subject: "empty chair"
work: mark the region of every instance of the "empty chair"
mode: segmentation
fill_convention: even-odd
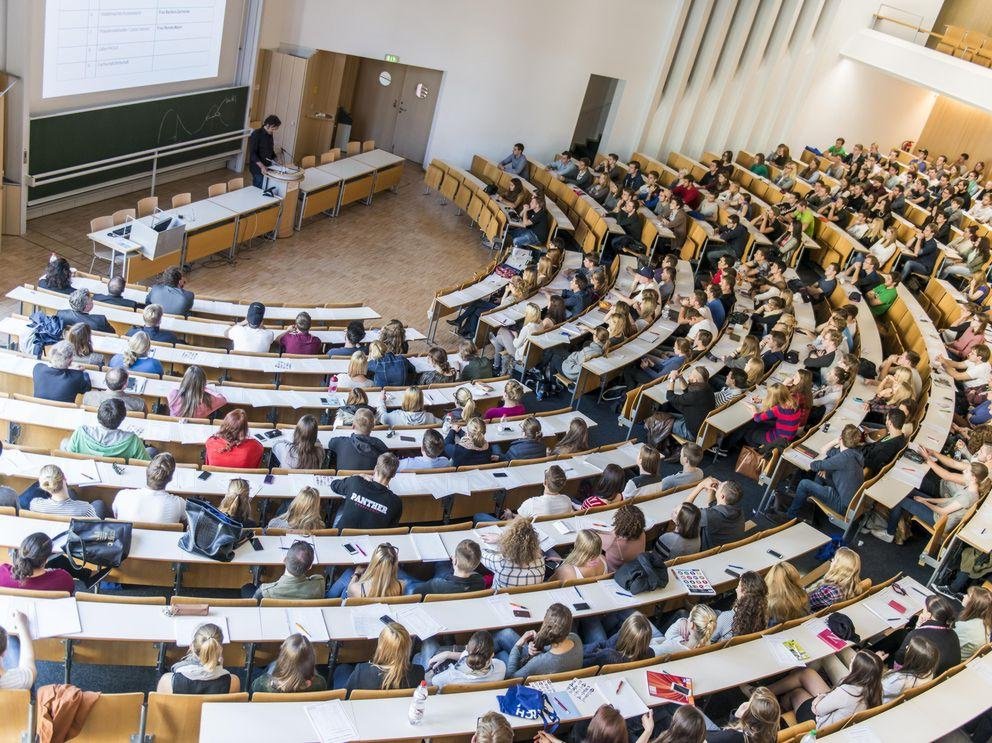
[[[228,189],[227,183],[214,183],[208,187],[208,197],[213,197],[221,195],[226,193]]]
[[[137,203],[137,217],[143,217],[152,214],[157,207],[158,207],[159,201],[157,196],[150,196],[140,199]]]
[[[91,241],[93,254],[89,271],[92,272],[96,261],[101,260],[107,262],[110,266],[109,274],[113,275],[113,263],[115,252],[107,248],[100,245],[94,241]],[[114,217],[109,215],[95,218],[90,221],[90,231],[91,233],[107,229],[115,225]]]
[[[136,209],[120,209],[112,214],[113,225],[122,225],[128,217],[135,218],[136,214]]]
[[[302,158],[301,163],[302,168],[310,168],[316,166],[316,155],[307,155]]]
[[[340,149],[336,148],[325,152],[320,155],[320,165],[331,163],[337,160],[340,153]]]
[[[347,145],[347,155],[350,156],[360,153],[362,145],[360,141],[349,141]]]
[[[238,190],[244,187],[244,177],[239,177],[230,179],[227,183],[227,188],[228,192]]]
[[[179,207],[189,205],[191,202],[191,192],[186,192],[184,193],[177,194],[172,197],[171,204],[174,209]]]
[[[375,140],[367,140],[362,143],[361,152],[368,152],[375,149]]]

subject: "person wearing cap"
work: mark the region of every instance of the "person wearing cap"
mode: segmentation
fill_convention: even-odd
[[[91,314],[93,307],[93,295],[86,289],[76,289],[69,297],[70,309],[59,310],[56,315],[63,323],[63,327],[67,328],[77,323],[85,323],[94,331],[116,334],[115,330],[109,323],[104,315]]]
[[[259,302],[254,302],[249,305],[246,320],[240,322],[227,329],[225,334],[232,342],[232,350],[236,352],[264,353],[269,351],[274,341],[281,337],[286,331],[277,332],[262,327],[265,310],[265,305]]]

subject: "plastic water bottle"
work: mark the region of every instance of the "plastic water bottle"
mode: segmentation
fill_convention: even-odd
[[[338,375],[335,374],[331,376],[328,387],[328,392],[333,394],[337,392],[338,386]]]
[[[415,690],[412,698],[408,713],[409,721],[411,725],[419,725],[424,718],[428,693],[428,689],[426,681],[421,681],[419,685]]]
[[[799,743],[815,743],[817,736],[817,730],[815,728],[803,736]]]

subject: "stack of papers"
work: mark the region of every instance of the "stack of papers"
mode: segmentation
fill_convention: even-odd
[[[419,605],[396,607],[396,620],[401,624],[413,635],[418,636],[421,640],[425,640],[442,632],[445,628],[423,607]]]
[[[286,609],[287,621],[291,633],[298,633],[302,634],[313,643],[322,642],[328,642],[330,638],[322,610],[318,608],[293,607]]]
[[[618,681],[607,678],[594,679],[594,686],[604,701],[615,709],[626,719],[639,717],[648,711],[647,706],[630,684],[623,679]]]
[[[304,711],[321,743],[342,743],[359,739],[357,728],[350,712],[340,699],[324,702],[306,705]]]
[[[414,550],[421,561],[427,562],[440,561],[445,561],[451,559],[439,533],[435,532],[428,532],[426,533],[411,533],[410,537]]]
[[[380,618],[388,615],[389,606],[383,603],[352,608],[351,619],[355,636],[368,639],[377,639],[385,623]]]
[[[9,632],[16,631],[16,626],[13,620],[13,612],[19,611],[25,614],[32,637],[38,639],[76,634],[82,630],[76,601],[73,597],[57,599],[37,599],[9,596],[0,596],[0,624]]]

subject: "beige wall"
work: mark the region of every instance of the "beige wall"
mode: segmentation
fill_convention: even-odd
[[[969,152],[971,163],[983,159],[987,165],[992,165],[992,114],[975,108],[946,97],[940,96],[936,101],[919,138],[919,145],[927,148],[932,155],[946,154],[952,162],[961,152]]]
[[[943,33],[948,25],[954,26],[975,31],[987,35],[992,35],[992,3],[987,0],[945,0],[932,29],[938,33]]]

